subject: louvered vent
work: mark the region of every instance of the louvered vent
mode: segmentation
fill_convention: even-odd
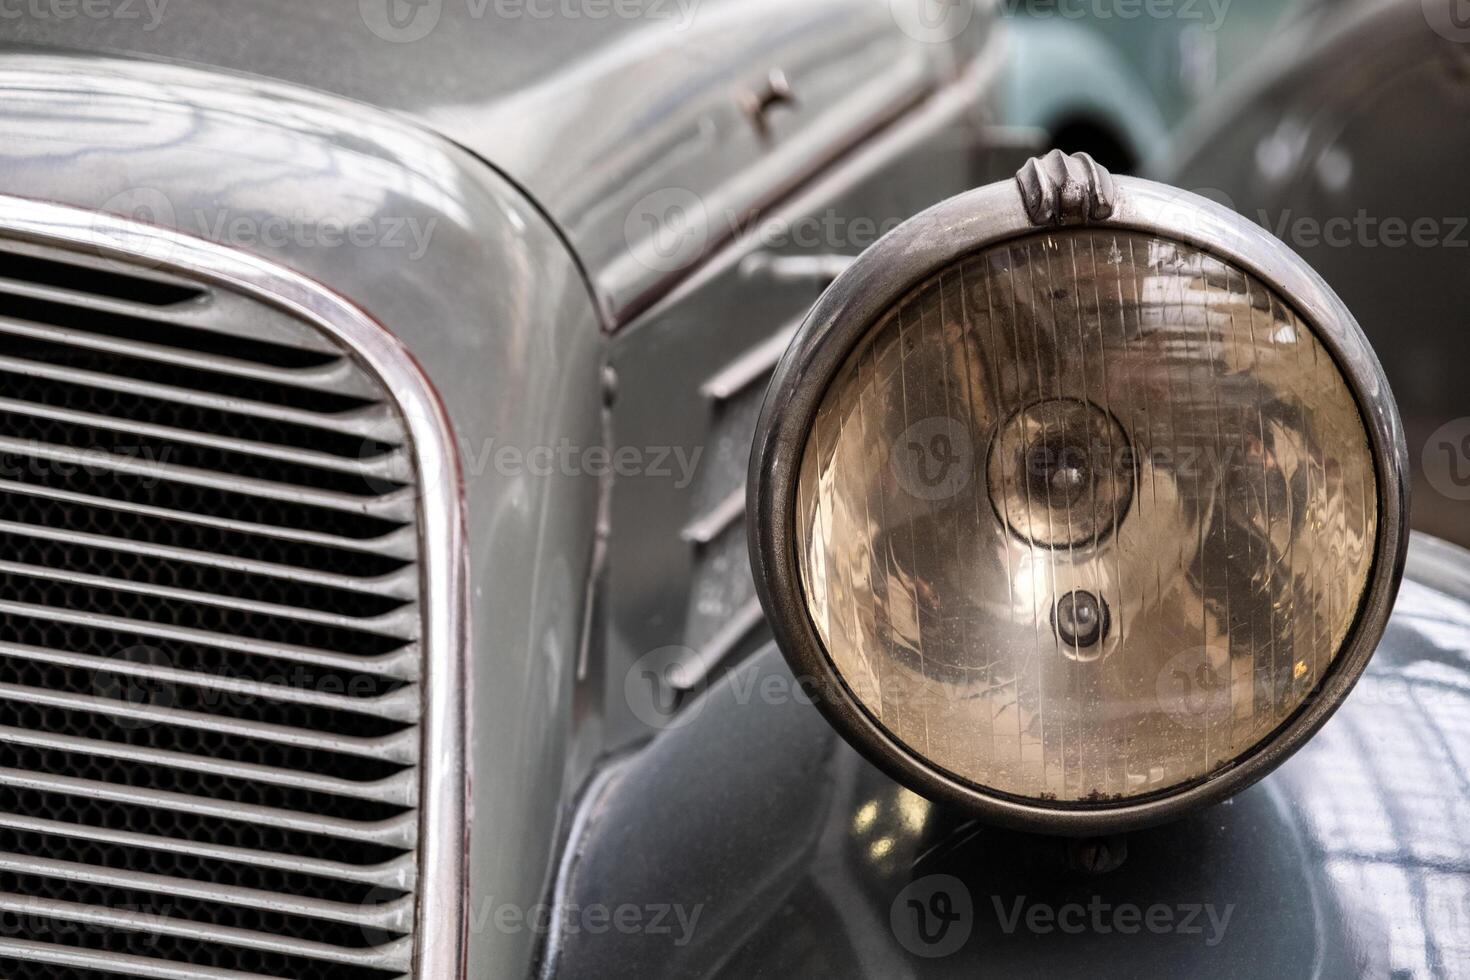
[[[723,663],[751,648],[750,637],[759,635],[764,619],[751,573],[746,540],[746,479],[752,443],[772,373],[795,332],[793,324],[744,351],[701,386],[701,394],[710,406],[711,418],[702,465],[692,491],[695,519],[683,529],[682,537],[695,549],[685,641],[696,657],[671,676],[686,690],[699,689]]]
[[[412,966],[418,815],[420,581],[414,465],[394,402],[368,370],[316,328],[240,293],[30,243],[0,242],[0,977],[63,978],[254,976],[370,980],[408,975]]]

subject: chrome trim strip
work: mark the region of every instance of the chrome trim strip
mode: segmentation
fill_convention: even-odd
[[[408,940],[398,940],[371,951],[362,951],[310,941],[297,940],[231,927],[217,926],[192,920],[168,918],[128,910],[36,898],[21,899],[0,895],[0,912],[18,916],[71,921],[82,925],[191,940],[197,942],[249,948],[295,957],[310,958],[328,964],[401,971],[408,962]]]
[[[142,765],[205,773],[231,779],[252,780],[266,786],[283,787],[411,808],[417,807],[417,782],[404,777],[413,775],[407,770],[371,782],[359,782],[311,771],[281,769],[264,765],[206,758],[172,750],[158,749],[71,735],[61,735],[0,725],[0,742],[116,760]],[[0,868],[7,857],[0,851]]]
[[[775,334],[744,352],[701,387],[701,395],[715,404],[724,403],[772,372],[799,329],[801,320],[784,327]]]
[[[294,388],[331,387],[338,393],[356,397],[371,397],[351,365],[345,359],[310,368],[272,368],[249,360],[221,355],[208,355],[144,341],[129,340],[73,328],[28,321],[14,316],[0,315],[0,335],[27,338],[84,350],[248,380]]]
[[[412,680],[415,674],[405,666],[414,665],[418,656],[418,643],[412,643],[379,656],[359,656],[271,641],[262,641],[187,627],[177,627],[145,620],[102,614],[80,612],[49,606],[0,600],[0,615],[13,615],[52,621],[113,629],[138,635],[198,644],[218,649],[293,660],[300,663],[403,680]]]
[[[221,970],[215,968],[176,963],[127,954],[94,951],[81,948],[57,946],[53,944],[0,938],[0,956],[80,970],[156,980],[271,980],[263,975]]]
[[[688,524],[681,533],[681,538],[688,543],[701,547],[711,544],[722,534],[745,516],[747,493],[746,486],[742,484],[707,512]]]
[[[676,690],[686,693],[696,690],[709,681],[711,675],[742,641],[757,629],[765,619],[764,610],[758,598],[754,597],[733,612],[721,628],[688,661],[682,662],[669,678],[671,684]]]
[[[466,666],[467,657],[465,516],[461,476],[449,419],[443,403],[409,351],[383,325],[324,286],[264,259],[199,239],[104,214],[12,197],[0,197],[0,232],[23,238],[89,248],[97,253],[233,288],[294,314],[338,339],[375,373],[397,403],[417,457],[419,480],[423,627],[423,697],[418,906],[415,927],[414,973],[421,978],[459,978],[466,966],[467,847]]]
[[[366,407],[331,416],[329,420],[319,413],[236,397],[163,384],[7,356],[0,356],[0,369],[47,378],[84,386],[116,390],[129,394],[175,402],[191,403],[219,411],[251,416],[321,429],[328,420],[336,430],[375,439],[381,433],[382,423],[374,408]]]
[[[415,887],[415,874],[409,851],[384,864],[357,866],[315,858],[197,842],[181,838],[166,838],[142,833],[98,827],[87,827],[87,839],[135,849],[157,851],[162,850],[201,858],[275,870],[290,871],[408,891]],[[0,813],[0,828],[50,835],[71,836],[76,835],[76,825],[58,821]]]
[[[0,869],[8,872],[69,880],[89,884],[101,884],[137,891],[147,891],[216,904],[255,909],[352,925],[361,920],[376,928],[403,931],[412,895],[408,895],[374,906],[370,918],[362,919],[362,906],[236,886],[227,886],[155,874],[123,870],[46,857],[0,854]],[[0,901],[32,901],[29,896],[0,896]],[[68,903],[79,909],[98,908],[82,903]]]
[[[273,827],[411,849],[417,845],[416,825],[411,812],[371,822],[357,822],[338,817],[318,816],[261,805],[220,802],[212,798],[73,777],[0,767],[0,785],[21,789],[83,797],[109,802],[169,811],[207,818]]]

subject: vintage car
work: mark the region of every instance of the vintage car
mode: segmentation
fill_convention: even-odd
[[[1331,73],[1376,36],[1384,59],[1426,52],[1463,70],[1464,42],[1428,0],[1363,11],[1322,4],[1271,78],[1195,129],[1156,183],[1048,147],[1042,117],[1018,117],[1016,5],[911,0],[0,0],[0,719],[0,975],[15,980],[472,977],[1455,976],[1470,970],[1470,554],[1410,529],[1411,443],[1372,347],[1397,344],[1376,297],[1410,292],[1409,274],[1336,252],[1332,287],[1272,234],[1215,202],[1249,206],[1261,133],[1293,134],[1300,90],[1361,99]],[[1261,207],[1289,207],[1297,184],[1281,179]]]

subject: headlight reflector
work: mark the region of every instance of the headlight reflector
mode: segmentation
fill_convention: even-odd
[[[777,368],[757,430],[749,480],[750,545],[756,584],[779,647],[820,708],[847,739],[909,788],[1014,827],[1072,834],[1109,833],[1157,822],[1240,791],[1290,755],[1327,720],[1361,674],[1387,622],[1407,551],[1407,448],[1384,373],[1344,304],[1298,257],[1260,228],[1203,199],[1156,183],[1109,175],[1084,156],[1052,152],[1004,182],[968,192],[908,221],[869,249],[823,294]]]
[[[884,316],[848,358],[822,398],[798,478],[796,528],[803,585],[812,621],[851,693],[894,738],[962,780],[1010,795],[1058,801],[1115,800],[1158,792],[1206,776],[1257,744],[1297,710],[1330,666],[1357,614],[1373,557],[1377,512],[1374,464],[1363,419],[1340,370],[1310,329],[1271,287],[1199,249],[1130,230],[1065,230],[992,247],[940,271]],[[983,473],[957,482],[948,470],[972,458]]]

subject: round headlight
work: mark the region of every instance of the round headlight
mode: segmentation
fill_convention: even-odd
[[[1146,823],[1233,792],[1270,769],[1319,727],[1357,678],[1381,633],[1397,582],[1406,540],[1403,437],[1383,375],[1352,318],[1321,280],[1273,238],[1206,201],[1148,182],[1110,178],[1084,157],[1052,155],[1006,183],[970,193],[913,220],[870,250],[821,300],[780,367],[761,424],[752,465],[753,553],[760,590],[780,643],[800,676],[818,681],[823,708],[848,737],[915,790],[967,803],[1006,823],[1085,834]]]

